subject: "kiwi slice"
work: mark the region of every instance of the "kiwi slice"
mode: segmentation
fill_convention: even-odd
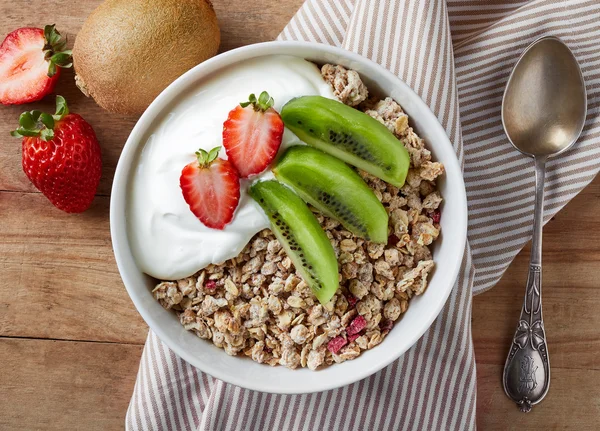
[[[302,96],[291,100],[282,108],[281,113],[285,126],[306,143],[341,159],[399,188],[404,184],[409,167],[410,157],[404,146],[383,124],[366,114],[340,102],[320,96]]]
[[[326,215],[337,220],[348,230],[356,235],[371,241],[381,243],[387,243],[388,237],[388,215],[384,207],[369,187],[356,172],[341,160],[312,147],[304,146],[295,146],[288,149],[279,160],[273,170],[277,179],[293,188],[301,198],[315,207]]]
[[[291,189],[274,180],[255,182],[249,189],[250,196],[260,205],[267,215],[271,224],[271,229],[302,276],[320,302],[325,305],[336,292],[339,284],[337,259],[333,248],[328,238],[314,215],[302,199],[297,196]]]

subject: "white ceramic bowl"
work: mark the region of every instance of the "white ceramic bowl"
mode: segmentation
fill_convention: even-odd
[[[395,360],[417,342],[441,311],[452,289],[460,267],[466,239],[467,223],[466,195],[459,165],[451,144],[438,120],[421,99],[404,82],[374,62],[342,49],[319,44],[292,42],[268,42],[243,47],[219,55],[193,68],[174,82],[158,96],[141,117],[128,138],[120,157],[113,183],[110,213],[111,235],[116,261],[125,286],[138,311],[150,327],[166,345],[187,362],[212,376],[232,384],[258,391],[287,394],[316,392],[340,387],[360,380],[378,371]],[[182,328],[174,312],[163,309],[150,293],[156,282],[137,267],[128,243],[126,205],[131,177],[135,170],[133,165],[145,141],[152,123],[168,113],[168,108],[206,76],[240,61],[256,57],[276,54],[298,56],[321,64],[326,63],[340,64],[359,72],[371,93],[390,96],[400,103],[409,116],[413,126],[432,151],[434,159],[445,164],[446,173],[439,186],[444,199],[441,221],[442,236],[435,242],[433,253],[436,266],[425,294],[412,299],[408,310],[382,343],[373,349],[366,351],[354,360],[335,365],[316,372],[305,369],[290,370],[282,366],[274,367],[259,364],[247,358],[228,356],[225,352]]]

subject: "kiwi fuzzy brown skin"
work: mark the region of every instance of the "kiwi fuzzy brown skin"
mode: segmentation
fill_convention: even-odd
[[[357,173],[342,161],[317,149],[307,146],[292,146],[282,155],[273,169],[276,178],[294,189],[301,198],[315,207],[324,214],[337,220],[348,230],[358,236],[379,243],[388,243],[388,215],[384,207],[369,187]]]
[[[141,114],[160,92],[183,73],[217,53],[220,41],[220,31],[212,4],[207,0],[106,0],[90,14],[76,38],[73,50],[73,58],[77,84],[85,94],[93,97],[98,104],[108,111],[128,115]]]
[[[410,160],[408,152],[402,143],[381,123],[363,112],[337,101],[320,96],[302,96],[291,100],[282,107],[281,114],[285,126],[306,143],[334,156],[379,178],[397,187],[402,187],[407,176]]]
[[[328,303],[339,287],[338,262],[333,248],[330,241],[314,215],[302,199],[286,186],[274,180],[257,181],[249,188],[249,194],[263,209],[270,221],[272,231],[282,245],[284,249],[305,281],[322,304]]]

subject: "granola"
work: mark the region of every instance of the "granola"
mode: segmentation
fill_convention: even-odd
[[[285,366],[291,369],[306,367],[311,370],[352,359],[381,343],[396,322],[408,308],[411,297],[424,293],[434,264],[429,246],[440,236],[439,209],[442,199],[434,181],[445,171],[443,165],[431,160],[431,153],[409,124],[408,118],[399,104],[389,97],[382,100],[368,99],[367,89],[356,72],[342,67],[328,64],[322,67],[322,76],[332,87],[339,100],[348,105],[356,107],[382,123],[403,142],[409,153],[411,162],[406,184],[400,189],[362,171],[357,171],[382,203],[389,215],[389,239],[387,245],[373,243],[357,237],[342,227],[340,223],[313,210],[331,242],[338,258],[340,270],[340,287],[329,303],[320,305],[271,231],[266,229],[256,235],[238,256],[219,265],[210,265],[191,277],[175,281],[160,281],[153,290],[153,295],[164,308],[174,310],[184,328],[222,348],[230,355],[244,355],[259,363]]]

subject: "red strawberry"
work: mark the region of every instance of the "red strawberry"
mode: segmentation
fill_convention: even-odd
[[[254,94],[249,95],[249,102],[244,102],[232,110],[224,124],[223,133],[223,142],[228,158],[236,167],[242,178],[246,178],[264,171],[274,158],[281,144],[284,129],[284,125],[279,113],[272,108],[273,100],[266,91],[263,91],[257,100]]]
[[[360,334],[356,333],[357,334],[349,335],[347,338],[348,342],[351,343],[355,341],[356,339],[360,337]]]
[[[180,186],[185,200],[196,217],[206,226],[215,229],[223,229],[232,219],[240,198],[240,186],[239,175],[230,161],[217,158],[220,147],[216,147],[208,153],[202,149],[195,153],[198,160],[190,163],[183,168],[180,179]]]
[[[336,355],[347,343],[348,345],[348,341],[341,336],[337,336],[329,341],[327,345],[327,349]]]
[[[353,319],[353,320],[350,324],[346,329],[346,332],[349,336],[357,334],[365,328],[367,324],[366,319],[361,315],[360,315]]]
[[[22,113],[19,120],[20,127],[11,133],[14,137],[22,137],[22,164],[24,172],[37,189],[43,193],[57,208],[69,213],[82,212],[91,206],[101,175],[101,152],[94,130],[81,116],[69,112],[65,99],[61,96],[57,96],[56,101],[57,109],[55,115],[34,111]]]
[[[60,73],[60,68],[66,68],[72,66],[71,50],[65,50],[67,40],[63,40],[54,25],[46,25],[44,30],[37,28],[21,28],[9,33],[0,46],[0,105],[21,104],[40,100],[46,95],[52,92]]]

